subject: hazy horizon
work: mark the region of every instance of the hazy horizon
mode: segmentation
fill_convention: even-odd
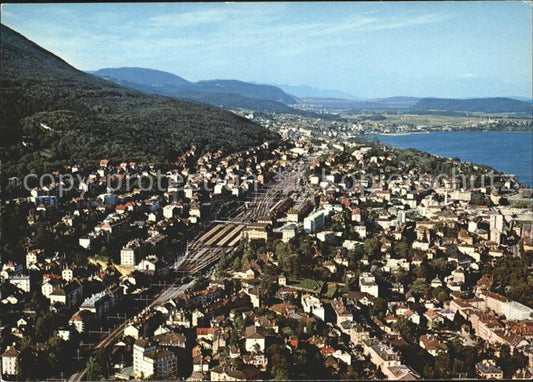
[[[442,3],[253,3],[119,4],[2,4],[2,22],[81,70],[94,71],[102,68],[139,67],[167,71],[191,81],[214,79],[232,79],[260,83],[333,90],[349,94],[356,98],[380,98],[397,96],[456,98],[509,97],[532,98],[532,3],[514,2],[487,2],[465,3],[446,2]]]

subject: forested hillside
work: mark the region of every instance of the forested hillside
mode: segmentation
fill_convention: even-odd
[[[88,163],[105,157],[114,160],[172,161],[182,151],[195,144],[201,151],[213,150],[234,151],[262,143],[267,140],[277,139],[278,135],[246,119],[229,112],[199,104],[156,95],[149,95],[123,87],[77,70],[58,57],[40,47],[9,28],[1,24],[1,75],[0,80],[2,105],[0,113],[3,175],[22,174],[32,171],[49,170],[66,163],[81,162]]]
[[[529,115],[533,112],[531,103],[509,98],[500,97],[494,98],[462,99],[427,98],[422,99],[410,107],[410,110],[414,112],[440,111],[449,112],[473,112],[496,113],[523,113]]]

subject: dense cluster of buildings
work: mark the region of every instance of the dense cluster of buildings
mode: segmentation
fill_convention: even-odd
[[[426,180],[417,168],[400,159],[395,149],[335,139],[300,121],[271,118],[269,125],[282,133],[289,145],[273,148],[266,145],[224,158],[220,152],[197,155],[194,149],[180,157],[175,170],[166,172],[163,190],[114,189],[119,179],[157,174],[153,166],[131,162],[114,165],[104,159],[93,172],[74,165],[68,170],[80,176],[69,192],[60,196],[58,183],[32,189],[29,199],[9,201],[29,205],[27,220],[31,228],[45,223],[58,240],[70,237],[90,261],[84,264],[72,260],[72,255],[27,242],[25,261],[3,263],[0,275],[4,283],[0,301],[7,314],[2,320],[2,374],[9,379],[23,374],[20,361],[28,328],[40,318],[26,307],[34,295],[42,296],[58,319],[50,334],[70,342],[93,335],[111,313],[124,318],[120,326],[109,326],[107,377],[117,379],[149,378],[235,381],[291,377],[291,363],[285,375],[281,359],[317,353],[312,362],[327,378],[379,378],[409,380],[426,377],[453,339],[468,347],[479,345],[487,350],[472,370],[478,378],[533,378],[533,308],[505,296],[508,286],[496,285],[486,265],[523,257],[533,250],[532,209],[514,206],[509,199],[531,200],[531,192],[509,184],[496,187],[469,187],[446,179],[437,184]],[[283,194],[266,216],[246,224],[239,233],[240,243],[224,254],[227,265],[208,269],[207,278],[175,281],[183,276],[175,273],[176,236],[200,233],[203,224],[218,216],[213,206],[218,201],[248,200],[256,187],[264,187],[275,172],[314,155],[295,195]],[[504,346],[527,361],[510,375],[505,375],[497,359]],[[178,292],[160,300],[156,283],[165,290],[167,282],[178,286]],[[422,350],[429,361],[417,365],[409,351]],[[145,297],[146,304],[133,311],[129,305]],[[396,177],[385,176],[394,170]]]

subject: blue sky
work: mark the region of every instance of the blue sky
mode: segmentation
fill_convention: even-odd
[[[152,68],[171,72],[190,80],[232,78],[255,82],[313,86],[324,89],[337,89],[359,97],[381,97],[402,95],[447,97],[532,96],[532,2],[432,2],[428,3],[260,3],[72,4],[2,4],[2,22],[82,70],[130,66]]]

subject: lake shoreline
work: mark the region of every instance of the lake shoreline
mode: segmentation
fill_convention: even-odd
[[[410,148],[426,152],[431,154],[448,158],[456,157],[465,162],[493,167],[497,172],[514,174],[518,182],[529,187],[533,186],[533,135],[533,131],[441,131],[437,132],[427,132],[423,134],[372,134],[381,142],[402,149]]]

